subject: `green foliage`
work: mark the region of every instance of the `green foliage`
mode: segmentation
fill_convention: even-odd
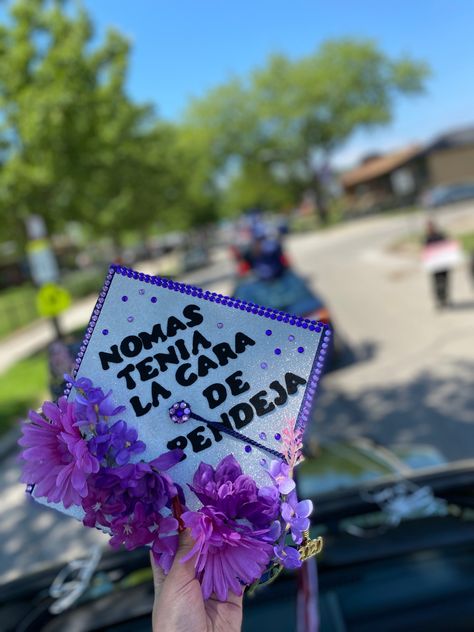
[[[145,231],[159,220],[164,226],[190,222],[186,181],[175,127],[157,120],[150,106],[133,104],[126,93],[125,84],[128,65],[129,43],[120,33],[110,29],[104,41],[96,45],[92,23],[80,4],[54,0],[17,0],[9,5],[10,13],[8,22],[0,27],[0,216],[11,237],[17,239],[23,232],[23,220],[29,213],[43,215],[51,231],[60,231],[69,220],[76,220],[86,224],[97,234],[110,233],[119,241],[121,232],[130,229]]]
[[[195,228],[249,206],[292,208],[304,192],[312,189],[323,210],[321,171],[335,149],[345,142],[356,129],[389,123],[397,96],[420,93],[428,70],[425,65],[406,58],[390,59],[372,41],[331,40],[313,54],[295,61],[280,54],[271,56],[265,65],[245,78],[234,78],[192,102],[182,124],[176,125],[158,119],[151,106],[134,103],[125,91],[130,45],[125,37],[111,28],[102,42],[97,40],[91,20],[79,2],[64,0],[13,0],[7,4],[9,16],[0,27],[0,213],[4,239],[24,240],[24,218],[31,213],[44,216],[50,231],[62,231],[70,220],[84,224],[90,236],[109,234],[119,245],[124,232],[137,231],[142,237],[154,230]]]
[[[355,130],[390,123],[396,98],[400,95],[412,95],[421,92],[428,72],[426,65],[404,58],[397,60],[389,59],[373,42],[347,39],[328,42],[312,55],[293,61],[282,55],[272,55],[263,68],[256,69],[247,80],[235,78],[211,91],[202,98],[191,103],[187,113],[187,124],[199,131],[202,141],[209,149],[211,160],[220,178],[225,180],[228,203],[237,207],[261,203],[263,198],[267,204],[284,206],[292,197],[295,202],[303,192],[313,189],[318,195],[320,186],[318,171],[327,163],[335,149],[339,148]]]

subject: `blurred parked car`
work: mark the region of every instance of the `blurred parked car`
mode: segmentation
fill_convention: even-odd
[[[439,453],[429,447],[397,447],[393,450],[362,440],[351,444],[334,442],[315,446],[299,471],[300,496],[311,495],[316,508],[311,536],[324,536],[324,549],[318,557],[319,601],[312,604],[322,632],[398,632],[402,630],[471,632],[474,619],[474,460],[446,465]],[[98,632],[150,631],[153,585],[148,550],[140,549],[130,552],[105,552],[100,562],[96,551],[82,564],[82,577],[75,561],[65,567],[56,566],[0,586],[0,619],[2,632]],[[273,585],[245,599],[243,632],[254,632],[264,627],[276,632],[288,632],[296,629],[297,583],[295,573],[284,572]]]
[[[282,274],[275,278],[266,280],[258,278],[251,273],[239,279],[233,291],[232,295],[247,302],[271,308],[300,317],[321,322],[328,325],[332,332],[332,346],[328,355],[328,367],[333,369],[346,347],[335,329],[328,307],[322,298],[311,290],[303,278],[293,272],[291,268],[286,268]]]
[[[425,192],[421,199],[422,206],[426,208],[435,208],[462,201],[474,199],[474,183],[459,183],[450,185],[434,187]]]

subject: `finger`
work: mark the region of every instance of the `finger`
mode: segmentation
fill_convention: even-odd
[[[183,558],[189,555],[195,543],[192,538],[188,529],[186,529],[179,535],[179,543],[177,552],[168,576],[170,584],[174,585],[177,588],[183,587],[191,582],[195,579],[195,563],[194,556],[190,559],[183,561]]]

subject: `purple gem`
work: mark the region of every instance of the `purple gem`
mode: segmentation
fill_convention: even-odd
[[[265,333],[266,333],[267,336],[271,336],[272,334],[272,330],[268,329],[267,329]]]
[[[260,366],[261,366],[262,369],[266,369],[268,368],[268,364],[266,362],[262,362]]]
[[[250,453],[252,451],[252,447],[250,445],[246,445],[245,447],[245,451],[248,453]]]
[[[152,303],[156,303],[157,302],[157,298],[154,296],[152,297],[150,298],[152,299],[150,299]]]
[[[259,435],[260,439],[264,441],[267,439],[267,436],[265,432],[261,432]]]
[[[293,335],[289,335],[288,338],[289,341],[291,342],[295,340],[295,336]]]
[[[303,353],[304,351],[304,347],[298,347],[298,353]]]
[[[274,352],[276,355],[280,355],[281,353],[281,349],[279,348],[275,348]]]
[[[123,302],[127,302],[128,300],[128,296],[124,295],[123,297],[122,295],[122,300]]]
[[[190,419],[191,410],[190,406],[186,402],[182,401],[180,402],[176,402],[169,410],[169,414],[171,419],[174,423],[181,424],[186,422]]]
[[[218,322],[217,324],[217,328],[222,329],[224,325],[223,324],[222,322]]]
[[[274,438],[278,441],[282,440],[281,439],[281,434],[279,433],[275,433]]]
[[[108,329],[103,329],[102,332],[103,335],[108,335],[109,331]]]

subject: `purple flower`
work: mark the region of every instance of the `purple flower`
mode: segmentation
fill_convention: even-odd
[[[298,501],[295,490],[288,495],[286,502],[282,502],[281,512],[281,516],[290,528],[293,540],[296,544],[300,544],[303,539],[303,531],[309,529],[310,525],[309,517],[313,509],[313,505],[311,500],[306,500]]]
[[[214,592],[220,601],[226,601],[229,590],[238,595],[242,594],[242,585],[251,583],[263,573],[272,556],[273,547],[262,539],[262,533],[254,530],[246,525],[229,520],[225,514],[212,507],[204,507],[197,512],[184,512],[182,518],[185,525],[190,528],[195,544],[183,561],[196,557],[195,561],[196,575],[200,581],[204,599],[208,599]]]
[[[132,455],[142,453],[146,448],[145,443],[139,440],[136,429],[128,427],[125,421],[119,420],[110,427],[105,421],[98,421],[94,429],[94,436],[89,440],[90,450],[101,461],[107,457],[113,459],[119,465],[124,465],[128,463]]]
[[[289,465],[279,460],[272,460],[268,468],[268,472],[277,487],[281,495],[286,495],[295,489],[295,481],[290,477],[291,471]]]
[[[280,508],[280,501],[278,492],[274,486],[263,487],[259,489],[252,478],[243,474],[240,466],[233,456],[229,455],[222,460],[215,469],[210,465],[201,463],[194,476],[191,489],[205,506],[211,506],[222,512],[230,519],[246,519],[257,528],[266,528],[277,518]]]
[[[132,455],[142,453],[146,448],[145,443],[139,440],[137,431],[134,427],[129,429],[125,421],[120,420],[111,426],[110,431],[111,440],[110,438],[111,455],[115,460],[118,465],[124,465],[128,463]]]
[[[42,408],[43,417],[34,411],[29,412],[30,423],[26,422],[22,424],[22,437],[18,443],[25,448],[20,455],[24,462],[21,478],[23,482],[35,484],[35,495],[46,498],[49,502],[62,502],[67,509],[72,505],[81,505],[81,500],[89,494],[87,480],[90,474],[99,472],[99,463],[96,457],[89,452],[88,445],[75,425],[73,404],[68,404],[65,397],[61,397],[57,404],[45,402]]]
[[[273,548],[274,554],[281,564],[283,566],[288,569],[293,569],[301,567],[302,563],[298,550],[296,548],[282,545],[283,544],[279,544]]]
[[[154,516],[148,512],[144,504],[138,501],[135,506],[132,514],[115,518],[110,524],[110,528],[113,536],[110,540],[110,545],[116,549],[123,544],[129,550],[148,544],[156,537],[150,529],[153,523]]]
[[[83,377],[75,380],[69,375],[65,374],[65,378],[76,388],[74,407],[75,415],[77,419],[77,425],[95,425],[99,416],[104,417],[111,417],[117,415],[125,410],[125,406],[115,406],[112,400],[112,390],[105,394],[101,388],[95,387],[90,379]]]
[[[105,458],[110,448],[112,438],[109,425],[104,421],[99,421],[94,428],[95,434],[89,440],[89,448],[92,454],[94,454],[101,463]]]
[[[139,500],[151,508],[154,512],[158,512],[164,507],[170,504],[171,500],[178,495],[178,489],[164,469],[168,469],[181,460],[183,453],[179,448],[166,453],[149,463],[142,462],[110,468],[103,468],[106,474],[117,477],[117,487],[121,489],[124,496],[124,501],[132,510],[135,502]],[[159,471],[158,467],[164,468]]]
[[[127,508],[120,490],[118,496],[116,493],[116,487],[114,484],[119,480],[113,477],[107,476],[99,472],[91,476],[88,480],[88,485],[89,493],[82,501],[82,507],[85,513],[83,520],[84,525],[90,527],[102,526],[109,527],[113,518],[119,516],[125,512]]]
[[[151,528],[155,538],[152,545],[152,551],[155,562],[160,566],[165,574],[168,574],[174,559],[178,546],[178,536],[176,532],[178,528],[178,522],[175,518],[169,517],[163,517],[158,514]]]

